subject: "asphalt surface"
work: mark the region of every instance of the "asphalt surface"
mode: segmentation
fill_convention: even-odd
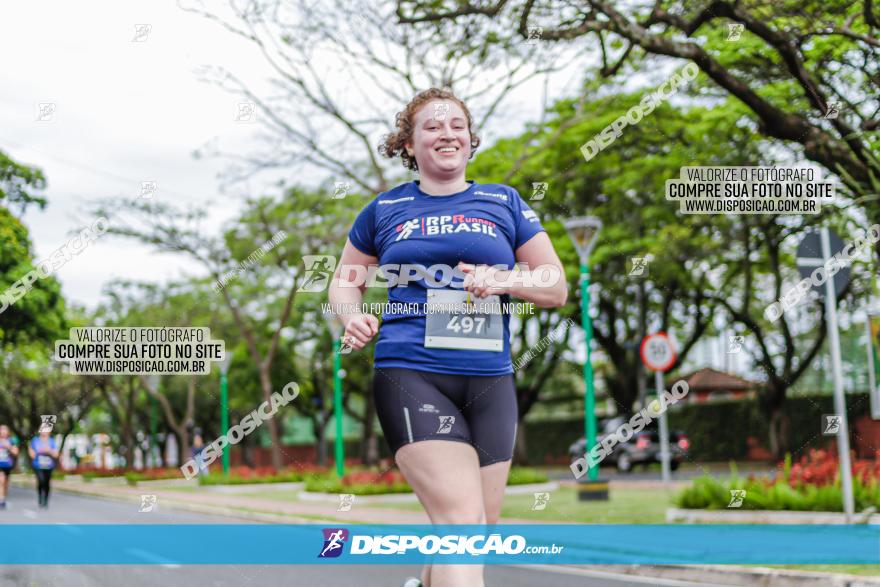
[[[400,565],[344,565],[331,569],[324,566],[300,565],[227,565],[219,566],[156,564],[139,565],[46,565],[40,566],[0,565],[0,587],[90,587],[95,586],[124,587],[260,587],[264,586],[377,587],[399,587],[407,576],[418,576],[420,569],[414,566]],[[2,530],[3,524],[232,524],[249,523],[242,520],[158,507],[150,513],[138,513],[139,504],[108,500],[59,492],[52,492],[48,509],[38,509],[35,490],[12,487],[8,500],[8,508],[0,513],[0,542],[15,538]],[[689,587],[705,587],[710,584],[626,576],[569,567],[487,565],[485,569],[485,587],[569,587],[574,586],[607,587],[643,587],[648,586]],[[144,552],[145,561],[150,561],[150,553]]]

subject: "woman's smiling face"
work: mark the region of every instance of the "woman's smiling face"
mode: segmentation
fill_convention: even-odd
[[[463,174],[471,153],[471,138],[466,115],[458,103],[452,100],[432,100],[423,106],[415,115],[413,135],[406,147],[415,157],[421,174],[439,178],[453,177],[458,174]]]

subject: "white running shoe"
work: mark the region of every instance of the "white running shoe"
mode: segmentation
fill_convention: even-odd
[[[420,579],[412,577],[411,577],[407,579],[403,585],[403,587],[422,587],[422,583],[421,583]]]

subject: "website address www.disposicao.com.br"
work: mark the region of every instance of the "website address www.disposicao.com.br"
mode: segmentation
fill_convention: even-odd
[[[454,535],[436,535],[396,534],[380,535],[350,534],[347,528],[324,528],[324,544],[317,558],[335,558],[346,552],[351,555],[467,555],[475,556],[486,555],[537,555],[560,554],[565,547],[554,544],[537,546],[528,546],[524,536],[514,534],[504,537],[500,534]]]

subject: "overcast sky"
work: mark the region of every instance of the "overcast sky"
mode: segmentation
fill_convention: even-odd
[[[211,202],[215,224],[230,216],[238,205],[232,196],[219,194],[215,176],[222,163],[215,160],[193,160],[191,152],[216,136],[244,142],[253,130],[233,120],[235,97],[197,79],[192,70],[199,65],[220,63],[258,76],[262,65],[253,48],[199,17],[181,11],[172,1],[150,2],[93,2],[86,5],[68,2],[6,2],[0,10],[0,50],[4,56],[3,82],[0,86],[0,147],[18,161],[42,168],[48,180],[48,206],[43,212],[32,208],[25,217],[39,260],[53,251],[84,225],[83,201],[106,197],[139,195],[142,181],[157,181],[157,197],[176,201]],[[58,276],[67,299],[94,307],[104,283],[115,277],[160,281],[187,272],[197,272],[180,257],[159,254],[125,239],[101,239],[59,270]],[[40,102],[54,104],[54,119],[37,121]],[[150,24],[149,34],[141,41],[136,41],[136,24]]]

